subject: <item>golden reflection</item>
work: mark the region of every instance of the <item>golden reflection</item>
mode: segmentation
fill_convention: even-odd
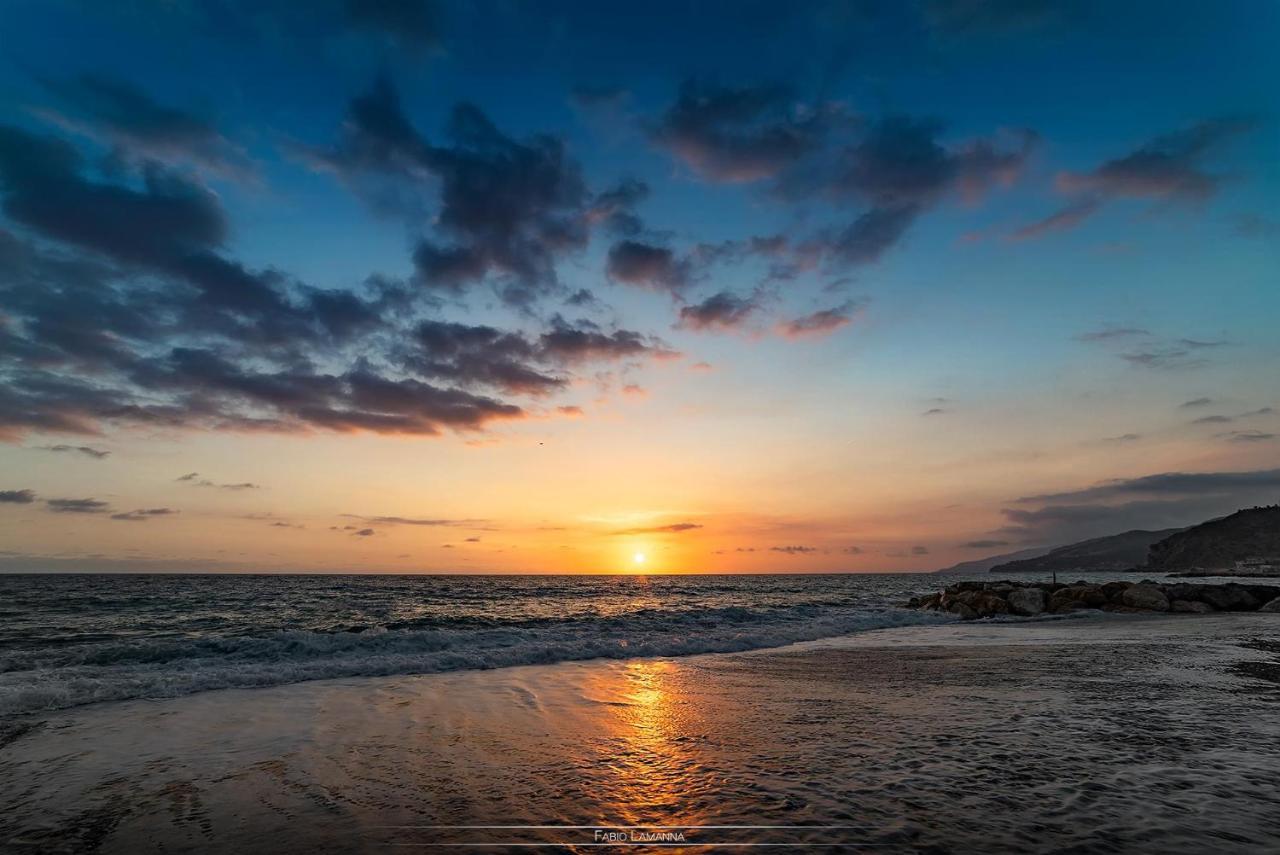
[[[666,661],[636,660],[627,663],[611,678],[614,700],[608,737],[609,755],[605,760],[610,780],[606,784],[614,812],[607,821],[622,824],[697,824],[705,806],[697,804],[701,769],[695,746],[679,695],[671,690],[671,682],[679,676],[678,666]]]

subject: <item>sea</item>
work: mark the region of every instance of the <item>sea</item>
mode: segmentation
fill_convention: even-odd
[[[924,574],[606,576],[30,574],[0,576],[0,716],[12,716],[114,700],[173,697],[217,689],[273,686],[331,678],[431,673],[602,658],[673,656],[758,649],[882,628],[939,622],[948,618],[900,607],[910,596],[935,590],[950,579]]]

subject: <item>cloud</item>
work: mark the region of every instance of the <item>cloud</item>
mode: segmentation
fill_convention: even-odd
[[[1056,231],[1066,231],[1074,228],[1100,209],[1102,202],[1098,198],[1087,197],[1068,204],[1058,211],[1044,218],[1020,227],[1010,234],[1011,240],[1024,240],[1037,238]]]
[[[102,459],[107,457],[112,453],[109,451],[101,450],[87,446],[75,446],[64,444],[57,444],[49,446],[39,446],[40,450],[58,453],[66,453],[75,452],[96,459]]]
[[[368,523],[383,525],[402,525],[435,527],[448,526],[456,526],[471,527],[484,524],[486,520],[468,519],[420,518],[393,516],[368,516],[353,514],[344,514],[342,516],[361,520]]]
[[[612,532],[616,535],[658,534],[663,533],[672,534],[695,530],[703,528],[702,524],[696,524],[688,522],[683,522],[660,526],[633,528]]]
[[[929,549],[923,546],[916,545],[911,548],[911,555],[925,555],[929,554]]]
[[[61,498],[46,500],[46,506],[51,511],[61,513],[100,513],[106,511],[109,507],[109,503],[89,498],[76,499]]]
[[[577,418],[585,415],[584,411],[580,406],[572,405],[564,405],[556,407],[556,410],[560,415]]]
[[[31,489],[20,489],[18,490],[0,490],[0,503],[29,504],[35,502],[36,494]]]
[[[1127,479],[1115,479],[1101,482],[1090,487],[1069,491],[1027,496],[1017,499],[1018,503],[1059,502],[1124,498],[1136,496],[1161,497],[1213,494],[1217,495],[1241,491],[1280,490],[1280,469],[1265,470],[1195,473],[1169,472]]]
[[[1213,403],[1212,399],[1205,397],[1201,397],[1195,399],[1189,400],[1179,405],[1182,408],[1197,408],[1207,406]]]
[[[503,133],[474,105],[459,102],[452,110],[440,144],[434,144],[416,130],[403,112],[397,91],[385,76],[376,80],[371,90],[351,101],[338,143],[328,150],[305,149],[303,154],[313,166],[334,173],[381,210],[401,214],[418,224],[430,222],[433,234],[419,241],[413,255],[417,278],[424,287],[456,295],[491,276],[499,278],[499,295],[510,304],[526,308],[539,297],[561,290],[555,267],[558,259],[585,248],[592,225],[600,221],[592,206],[600,201],[589,192],[578,165],[557,136],[535,135],[519,141]],[[605,197],[616,207],[605,220],[615,225],[623,204],[634,204],[640,198],[633,187]]]
[[[622,359],[645,357],[655,359],[675,358],[681,354],[668,348],[660,339],[625,329],[606,331],[592,324],[582,322],[572,324],[558,317],[552,319],[551,329],[541,335],[538,342],[538,352],[541,358],[568,365],[591,361],[612,361]]]
[[[1075,337],[1077,341],[1088,342],[1107,342],[1145,337],[1151,335],[1148,331],[1140,328],[1126,327],[1109,327],[1103,329],[1080,334]]]
[[[1278,434],[1254,430],[1248,430],[1246,431],[1233,431],[1227,434],[1222,435],[1230,441],[1237,443],[1250,443],[1270,441],[1276,438]]]
[[[1120,354],[1120,358],[1133,365],[1163,370],[1182,370],[1200,367],[1206,363],[1205,359],[1197,355],[1203,350],[1226,346],[1226,341],[1202,341],[1182,338],[1165,344],[1157,344],[1149,347]]]
[[[1104,438],[1101,442],[1116,444],[1121,444],[1135,442],[1142,439],[1142,435],[1134,433],[1127,433],[1117,436]]]
[[[713,330],[730,330],[738,328],[747,323],[760,307],[759,296],[741,297],[726,291],[720,291],[699,303],[682,307],[679,313],[678,328],[702,331]]]
[[[1193,420],[1191,424],[1195,425],[1208,424],[1217,424],[1228,423],[1234,421],[1231,417],[1220,415],[1210,415]]]
[[[1065,192],[1089,192],[1108,198],[1139,198],[1191,202],[1201,202],[1215,194],[1223,179],[1203,171],[1200,164],[1202,159],[1225,142],[1253,129],[1256,124],[1252,119],[1228,118],[1207,120],[1186,128],[1152,139],[1128,155],[1109,161],[1086,173],[1064,173],[1058,176],[1058,186]]]
[[[371,528],[363,528],[365,529],[360,529],[353,532],[353,536],[363,537],[367,537],[375,535],[375,530]]]
[[[769,547],[769,551],[781,553],[794,556],[799,555],[813,554],[819,551],[816,547],[805,546],[801,545],[789,545],[785,546],[777,546]]]
[[[214,488],[237,491],[261,489],[260,485],[250,482],[216,483],[208,479],[199,478],[197,472],[191,472],[179,477],[175,481],[188,483],[192,486]]]
[[[853,555],[863,554],[865,550],[863,548],[856,546],[849,546],[841,549],[841,553]]]
[[[1060,543],[1119,533],[1131,529],[1158,529],[1191,525],[1250,506],[1273,503],[1280,492],[1280,469],[1265,470],[1193,473],[1171,472],[1133,478],[1108,480],[1080,489],[1026,496],[1016,500],[1013,507],[1002,509],[1008,525],[1003,532],[1025,542]]]
[[[154,517],[171,515],[179,513],[178,511],[165,507],[160,508],[140,509],[131,511],[112,514],[110,518],[114,520],[127,521],[144,522]]]
[[[464,542],[469,543],[477,543],[481,542],[481,538],[477,536],[478,537],[469,537],[464,539]]]
[[[1007,546],[1011,544],[1008,540],[981,539],[967,542],[961,545],[965,548],[980,549],[988,549]]]
[[[656,145],[666,151],[704,180],[725,183],[743,183],[774,177],[816,147],[821,130],[820,117],[810,111],[796,109],[786,88],[777,86],[724,87],[691,79],[682,84],[676,100],[650,129],[650,137]]]
[[[939,407],[935,407],[924,411],[921,415],[926,417],[946,414],[949,410]]]
[[[851,323],[854,317],[861,310],[855,303],[849,302],[839,306],[817,311],[779,324],[777,330],[781,336],[792,339],[824,337]]]
[[[633,240],[624,240],[610,247],[606,263],[606,274],[613,280],[662,292],[677,294],[683,291],[691,281],[692,272],[687,261],[678,258],[673,250]]]
[[[173,165],[194,165],[228,178],[246,180],[254,177],[256,170],[245,151],[219,131],[211,119],[182,109],[161,104],[130,82],[105,75],[84,73],[71,78],[42,80],[44,87],[64,105],[64,111],[41,110],[42,115],[65,127],[88,134],[115,146],[117,151],[138,162],[157,161]]]

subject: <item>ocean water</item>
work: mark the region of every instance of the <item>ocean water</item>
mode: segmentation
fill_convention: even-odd
[[[327,678],[444,672],[586,659],[684,655],[757,649],[887,627],[940,622],[948,618],[899,608],[909,596],[937,589],[943,580],[923,574],[867,575],[666,576],[108,575],[0,575],[0,717],[115,700],[172,697],[221,688],[272,686]]]

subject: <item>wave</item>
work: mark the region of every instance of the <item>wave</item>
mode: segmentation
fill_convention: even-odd
[[[43,647],[0,656],[0,716],[55,710],[104,701],[174,697],[217,689],[268,687],[323,679],[436,673],[582,660],[723,653],[773,647],[881,628],[942,622],[947,617],[897,608],[828,610],[809,604],[775,609],[722,608],[693,611],[648,610],[607,618],[542,619],[480,625],[465,620],[442,626],[416,626],[411,623],[321,631],[293,630],[260,635],[119,640],[101,644]]]

